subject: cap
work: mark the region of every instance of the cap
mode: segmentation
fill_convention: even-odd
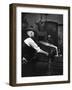
[[[37,31],[33,29],[35,28],[29,27],[24,30],[25,32],[30,31],[36,32]]]

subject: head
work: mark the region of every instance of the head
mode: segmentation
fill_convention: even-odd
[[[34,37],[35,33],[34,35],[34,31],[30,30],[31,31],[27,31],[27,35],[30,37]]]

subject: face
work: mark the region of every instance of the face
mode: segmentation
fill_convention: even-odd
[[[27,31],[28,36],[30,37],[34,37],[34,32],[32,31]]]

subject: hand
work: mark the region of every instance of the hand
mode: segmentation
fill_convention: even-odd
[[[40,48],[40,52],[38,53],[42,53],[48,56],[49,54],[49,53],[41,49]]]
[[[22,60],[22,64],[25,63],[26,64],[28,62],[23,56]]]
[[[45,54],[48,56],[50,54],[46,52]]]
[[[56,57],[60,56],[58,55],[58,54],[54,56]]]

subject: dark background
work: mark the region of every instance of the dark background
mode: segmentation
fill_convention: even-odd
[[[33,27],[34,29],[37,33],[36,38],[38,41],[42,41],[50,43],[56,45],[58,48],[59,56],[57,57],[55,57],[55,49],[53,48],[47,47],[39,43],[38,44],[41,48],[51,54],[47,57],[46,55],[40,54],[37,55],[37,59],[36,60],[32,60],[30,63],[26,64],[22,63],[22,77],[33,76],[45,76],[58,75],[62,75],[63,73],[63,15],[51,14],[43,14],[27,13],[22,13],[22,20],[21,18],[22,26],[22,46],[23,44],[24,37],[23,34],[24,30],[28,27]],[[23,50],[23,47],[22,48]]]

